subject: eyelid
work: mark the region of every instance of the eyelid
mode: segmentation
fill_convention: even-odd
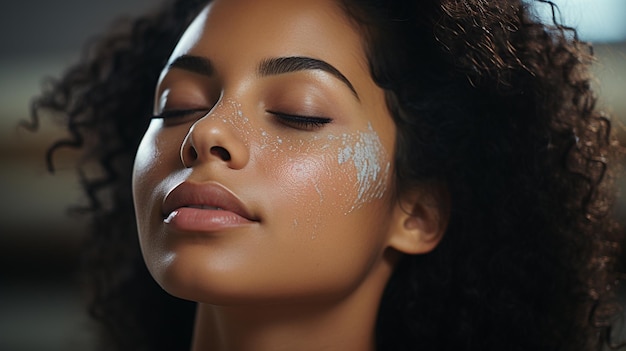
[[[210,109],[204,108],[193,108],[191,109],[167,109],[163,110],[160,114],[154,115],[150,118],[155,119],[163,119],[165,120],[182,119],[191,115],[194,115],[200,112],[204,114],[208,113]]]
[[[182,116],[198,112],[208,111],[208,109],[206,108],[191,108],[189,109],[165,109],[159,114],[153,116],[153,118],[173,118]]]
[[[324,125],[332,122],[331,118],[324,117],[308,116],[285,113],[271,110],[267,110],[266,112],[271,114],[277,118],[279,122],[288,126],[296,129],[307,130],[312,130],[322,128]]]

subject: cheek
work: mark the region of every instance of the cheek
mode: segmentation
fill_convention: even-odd
[[[142,221],[146,216],[146,211],[150,204],[150,189],[156,175],[154,174],[159,170],[159,165],[162,161],[162,150],[159,146],[156,130],[160,127],[153,121],[144,136],[138,148],[135,159],[133,171],[133,180],[132,184],[133,190],[133,198],[139,226],[141,230]]]
[[[162,120],[153,120],[143,137],[136,153],[133,170],[133,193],[136,205],[143,205],[143,203],[138,203],[138,199],[142,198],[164,180],[171,178],[173,183],[191,171],[183,166],[180,156],[180,152],[183,141],[189,129],[189,125],[183,125],[174,127],[162,128]],[[171,184],[163,184],[167,190],[172,189],[166,187]]]
[[[343,170],[352,181],[345,184],[353,184],[356,189],[352,193],[350,197],[348,213],[358,209],[376,199],[381,199],[384,195],[388,187],[390,163],[389,157],[378,136],[369,123],[368,130],[350,134],[344,134],[340,139],[341,143],[337,152],[337,162],[340,170]]]
[[[292,228],[302,230],[304,225],[313,228],[309,231],[313,239],[320,230],[330,225],[335,226],[353,212],[378,199],[382,199],[389,184],[389,157],[373,128],[369,125],[367,130],[337,135],[320,136],[306,142],[283,139],[267,136],[267,142],[260,148],[272,150],[261,154],[258,160],[266,178],[274,183],[273,204],[283,207],[282,212],[292,217]]]
[[[176,185],[176,180],[185,177],[184,173],[176,176],[176,172],[189,172],[181,166],[181,162],[178,153],[181,141],[184,136],[184,130],[180,131],[173,129],[164,133],[160,125],[161,121],[152,121],[139,146],[135,158],[132,181],[133,199],[138,229],[143,248],[143,239],[153,232],[162,220],[158,198],[158,194],[162,194]]]
[[[274,157],[273,162],[266,163],[275,167],[266,170],[276,181],[277,189],[273,193],[276,197],[272,202],[276,208],[272,211],[281,214],[283,226],[290,226],[282,230],[295,231],[309,236],[313,239],[330,224],[333,214],[339,206],[345,206],[344,202],[345,198],[343,186],[347,180],[344,174],[331,168],[333,161],[331,157],[320,155],[318,156],[296,157],[287,157],[284,163]]]

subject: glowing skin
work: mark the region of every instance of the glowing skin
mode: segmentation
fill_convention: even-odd
[[[385,105],[384,94],[371,80],[359,33],[333,1],[253,0],[216,0],[199,15],[184,34],[170,58],[170,65],[184,55],[210,60],[211,70],[175,64],[164,68],[156,90],[155,115],[174,110],[195,110],[181,117],[153,119],[138,150],[135,165],[133,187],[140,241],[145,261],[155,280],[172,295],[200,302],[194,342],[194,350],[275,350],[278,343],[289,349],[367,350],[373,348],[373,327],[380,296],[394,266],[389,251],[391,213],[393,205],[392,158],[395,142],[395,127]],[[226,213],[210,206],[184,206],[167,212],[181,183],[202,187],[208,185],[220,187],[245,209],[246,215]],[[259,68],[264,60],[283,57],[307,57],[329,63],[345,76],[349,84],[328,71],[316,68],[284,73],[260,73]],[[305,126],[278,116],[274,113],[330,119],[329,123]],[[203,221],[213,223],[206,230],[196,226]]]

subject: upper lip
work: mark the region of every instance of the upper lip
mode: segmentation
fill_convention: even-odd
[[[258,221],[238,197],[226,188],[218,183],[213,182],[200,184],[188,182],[183,182],[178,185],[168,193],[165,197],[162,208],[164,217],[166,217],[173,211],[181,207],[200,206],[205,206],[218,207],[224,210],[232,212],[251,221]]]

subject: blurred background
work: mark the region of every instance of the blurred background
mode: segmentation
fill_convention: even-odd
[[[78,60],[83,43],[110,26],[115,18],[142,13],[156,4],[156,0],[119,0],[97,1],[71,0],[30,0],[3,4],[0,14],[0,193],[2,197],[0,204],[0,350],[10,351],[59,350],[93,350],[89,323],[74,276],[77,264],[84,223],[67,215],[67,207],[83,202],[73,171],[62,164],[54,176],[48,174],[43,163],[46,147],[60,134],[56,127],[44,123],[40,132],[33,134],[17,127],[20,121],[29,119],[29,102],[39,92],[44,77],[59,77],[67,66]],[[626,0],[562,0],[554,2],[560,5],[562,21],[578,29],[582,39],[594,42],[597,61],[594,67],[602,107],[622,122],[626,122]],[[539,5],[535,10],[541,18],[551,18],[548,5]],[[621,201],[618,209],[625,218],[626,208]],[[626,142],[626,133],[619,126],[621,139]]]
[[[0,13],[0,192],[2,199],[0,203],[0,351],[22,351],[93,350],[89,322],[75,277],[83,229],[81,221],[67,215],[67,207],[82,202],[82,195],[78,189],[75,174],[63,162],[53,177],[48,174],[43,163],[46,147],[61,134],[49,124],[43,124],[40,132],[34,134],[17,127],[20,121],[29,118],[29,102],[39,92],[44,77],[59,77],[69,65],[78,61],[84,42],[110,27],[115,18],[144,13],[159,2],[154,0],[118,0],[96,1],[72,0],[30,0],[26,1],[3,1]]]

